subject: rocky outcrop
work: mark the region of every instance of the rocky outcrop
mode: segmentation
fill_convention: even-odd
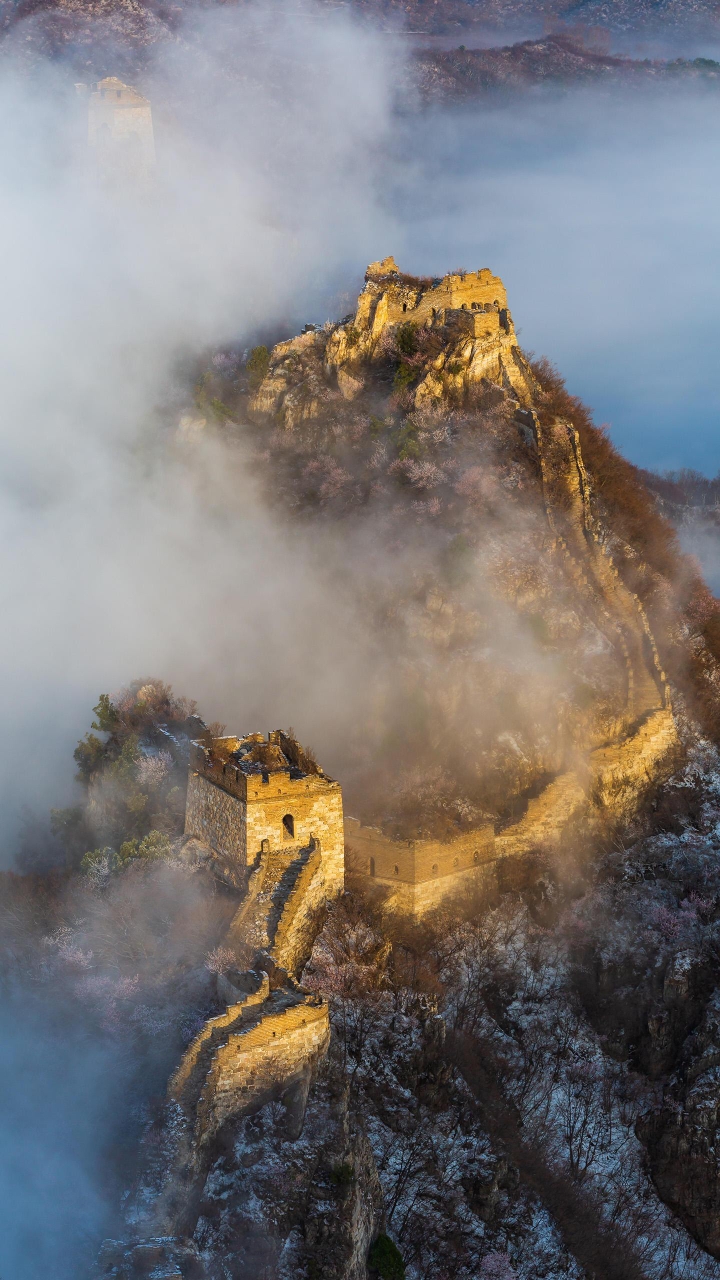
[[[340,324],[308,332],[273,348],[267,373],[251,404],[253,414],[274,418],[289,430],[318,415],[333,400],[355,401],[365,387],[369,373],[388,362],[389,348],[399,327],[404,326],[406,348],[413,359],[407,394],[415,408],[427,406],[489,380],[507,389],[523,403],[531,403],[535,380],[519,347],[502,282],[487,269],[430,279],[402,275],[392,257],[368,266],[365,286],[359,297],[355,313]]]
[[[191,1240],[178,1240],[159,1238],[132,1245],[114,1241],[107,1241],[101,1250],[96,1275],[111,1280],[130,1280],[142,1276],[151,1277],[155,1280],[207,1280],[207,1274],[200,1252]]]
[[[323,1071],[309,1098],[302,1135],[292,1142],[277,1127],[270,1106],[230,1127],[225,1148],[210,1168],[202,1194],[195,1238],[205,1255],[214,1259],[232,1256],[236,1280],[255,1280],[260,1275],[272,1275],[284,1280],[313,1275],[318,1280],[368,1280],[367,1257],[372,1242],[384,1228],[383,1197],[376,1166],[362,1119],[351,1103],[345,1084],[335,1069]]]

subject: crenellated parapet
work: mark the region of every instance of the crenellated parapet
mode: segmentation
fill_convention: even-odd
[[[354,322],[358,328],[372,328],[377,317],[383,326],[412,321],[420,324],[442,322],[453,313],[503,315],[506,325],[509,321],[506,289],[501,280],[487,268],[472,272],[450,273],[440,279],[415,278],[401,274],[391,256],[381,262],[370,264],[365,275],[365,286],[359,297]]]
[[[192,747],[186,818],[187,842],[203,848],[217,874],[243,892],[223,942],[234,956],[236,965],[218,976],[218,995],[228,1001],[224,1012],[208,1019],[187,1048],[169,1081],[164,1123],[147,1134],[144,1171],[127,1216],[133,1243],[108,1242],[103,1255],[127,1270],[107,1273],[140,1278],[146,1259],[181,1256],[185,1238],[192,1233],[199,1210],[199,1197],[207,1171],[225,1126],[275,1100],[283,1105],[287,1137],[297,1137],[302,1129],[307,1096],[315,1072],[330,1043],[328,1002],[299,986],[296,976],[309,956],[324,908],[344,884],[344,837],[341,789],[291,736],[278,730],[267,735],[213,737],[202,731]]]
[[[250,871],[264,852],[275,851],[289,855],[316,843],[321,850],[324,883],[329,897],[341,891],[344,883],[344,845],[341,785],[327,776],[299,743],[278,729],[265,737],[258,733],[242,737],[204,737],[192,744],[186,808],[185,836],[206,847],[219,874],[238,888],[246,888]]]
[[[391,838],[377,828],[363,825],[356,819],[348,816],[345,820],[345,834],[347,845],[348,872],[368,886],[385,891],[392,906],[400,911],[419,916],[463,892],[481,884],[496,857],[494,828],[490,822],[444,841],[429,839],[403,840]]]

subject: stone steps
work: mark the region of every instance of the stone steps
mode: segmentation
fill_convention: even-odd
[[[286,902],[291,893],[296,880],[312,851],[312,846],[270,851],[262,855],[262,874],[253,890],[249,889],[248,897],[241,905],[232,921],[224,943],[235,951],[241,964],[251,962],[252,958],[258,951],[271,949],[274,936]]]
[[[497,856],[512,856],[554,843],[563,827],[589,804],[590,796],[598,807],[619,816],[628,810],[640,790],[657,774],[658,767],[677,739],[664,676],[642,604],[623,582],[606,549],[598,539],[591,515],[588,478],[583,464],[577,432],[571,424],[557,421],[551,427],[542,427],[534,412],[532,418],[540,461],[547,517],[567,572],[584,599],[592,600],[596,620],[598,596],[601,602],[601,629],[622,654],[628,675],[626,729],[615,742],[591,752],[585,774],[569,771],[554,780],[539,796],[530,801],[524,819],[497,835],[495,845]]]
[[[587,788],[578,774],[570,771],[557,778],[544,789],[541,795],[531,800],[525,815],[520,821],[499,834],[495,841],[496,857],[513,856],[550,844],[561,827],[583,808],[587,800]]]
[[[321,864],[321,851],[316,841],[307,847],[267,851],[252,876],[246,901],[241,905],[230,926],[225,942],[235,950],[240,963],[253,957],[260,951],[268,951],[277,964],[281,964],[286,957],[275,957],[274,943],[278,934],[282,943],[286,940],[296,914],[302,909],[304,893],[310,880],[317,874]],[[262,991],[226,1008],[226,1013],[209,1020],[187,1050],[170,1084],[170,1094],[187,1112],[196,1106],[219,1050],[228,1043],[231,1036],[245,1035],[267,1015],[268,981]]]

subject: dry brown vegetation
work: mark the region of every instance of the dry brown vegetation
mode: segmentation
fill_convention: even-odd
[[[551,422],[556,416],[570,420],[579,431],[584,462],[592,479],[593,491],[601,509],[601,514],[616,535],[631,547],[653,571],[675,582],[681,575],[681,559],[677,537],[670,523],[658,512],[652,495],[646,487],[641,470],[624,458],[611,441],[606,428],[596,426],[589,410],[580,399],[569,392],[559,371],[546,358],[533,362],[533,371],[542,389],[540,416],[541,422]],[[639,573],[631,585],[640,593],[644,583]],[[624,568],[628,573],[629,561]]]
[[[716,741],[720,733],[720,694],[717,665],[720,661],[720,604],[701,579],[696,563],[681,552],[675,530],[659,510],[643,471],[624,458],[611,441],[606,428],[596,426],[586,405],[568,391],[561,375],[549,361],[543,358],[532,365],[541,389],[541,421],[549,421],[556,416],[570,420],[579,432],[584,461],[589,474],[598,515],[613,537],[611,549],[618,568],[630,588],[636,592],[649,611],[664,666],[674,682],[687,698],[690,709]]]

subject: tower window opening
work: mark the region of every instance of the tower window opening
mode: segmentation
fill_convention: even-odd
[[[435,876],[438,872],[438,864],[433,864],[432,867],[432,872]]]
[[[282,818],[283,830],[283,835],[285,839],[290,839],[294,838],[295,834],[294,818],[291,814],[287,814]]]
[[[375,861],[374,857],[370,857],[369,862],[369,873],[371,877],[375,877],[376,873]]]
[[[395,875],[399,875],[399,867],[396,863],[394,866],[394,873]]]

